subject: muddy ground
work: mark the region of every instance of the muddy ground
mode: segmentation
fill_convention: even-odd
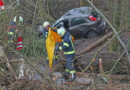
[[[112,53],[108,51],[108,49],[110,45],[108,44],[109,45],[105,46],[97,56],[95,59],[95,62],[92,63],[93,70],[93,72],[91,68],[89,68],[85,71],[86,75],[88,75],[95,80],[88,85],[82,85],[74,84],[73,86],[71,85],[66,85],[62,87],[61,86],[57,86],[56,89],[59,90],[64,88],[66,90],[66,86],[68,88],[73,87],[74,90],[97,90],[121,90],[125,89],[126,90],[130,90],[130,67],[126,61],[127,61],[126,56],[123,56],[120,61],[116,66],[110,76],[110,71],[115,63],[115,62],[119,57],[121,55],[122,51],[118,52],[120,51],[112,52]],[[30,77],[26,76],[22,79],[17,80],[15,81],[13,77],[9,74],[3,77],[0,77],[0,84],[4,90],[6,85],[7,87],[7,89],[15,89],[17,90],[18,88],[22,90],[26,90],[26,89],[30,90],[35,89],[39,89],[44,90],[45,88],[51,90],[53,90],[49,80],[51,80],[52,79],[48,79],[49,74],[47,70],[46,72],[45,69],[46,69],[43,59],[41,58],[40,62],[37,60],[30,58],[27,62],[31,62],[29,66],[33,66],[29,68],[35,71],[35,69],[38,73],[35,74],[34,78],[29,79],[29,78]],[[89,52],[83,55],[79,58],[75,60],[75,63],[76,71],[80,72],[88,66],[91,60],[99,48],[101,48],[109,39],[108,40],[100,45]],[[80,39],[75,41],[76,52],[77,54],[82,50],[90,45],[94,42],[103,37],[103,36],[104,35],[92,38],[86,38]],[[128,39],[130,39],[130,32],[127,32],[125,31],[120,34],[121,38],[125,44],[126,46],[128,42]],[[54,72],[60,72],[62,73],[64,68],[62,65],[64,64],[60,61],[60,63],[55,66],[54,64],[53,68]],[[99,58],[102,58],[103,62],[103,74],[100,72],[99,67]],[[54,84],[54,81],[51,82],[51,83],[53,82],[54,86],[58,84]],[[44,78],[41,78],[42,74]],[[63,60],[64,60],[64,58],[60,58]],[[30,63],[26,63],[28,64]],[[48,70],[48,66],[47,69]],[[40,64],[37,64],[38,63]],[[34,67],[36,68],[33,68]],[[16,87],[13,87],[14,86]]]
[[[111,43],[109,44],[102,49],[99,53],[95,59],[95,64],[98,64],[99,58],[102,58],[104,63],[105,64],[107,63],[105,62],[113,61],[115,61],[111,63],[114,63],[122,53],[122,49],[121,51],[115,51],[111,52],[109,51],[110,45]],[[92,38],[86,38],[78,40],[75,41],[76,52],[78,56],[78,54],[79,52],[83,50],[85,50],[83,49],[89,46],[94,42],[98,40],[103,37],[103,36],[104,35]],[[84,67],[89,64],[89,63],[91,60],[95,55],[98,49],[102,47],[106,42],[109,41],[109,39],[107,39],[107,41],[105,41],[105,42],[93,49],[89,52],[84,55],[78,59],[76,61],[80,62],[82,67]],[[126,46],[127,48],[128,44],[128,39],[130,39],[130,32],[126,31],[123,31],[120,35],[120,36],[122,40]],[[125,57],[124,55],[124,60],[127,60]],[[108,66],[107,68],[109,68]]]

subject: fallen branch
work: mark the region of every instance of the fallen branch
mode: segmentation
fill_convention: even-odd
[[[101,47],[99,48],[94,56],[91,60],[88,66],[87,65],[83,71],[82,69],[82,72],[80,74],[81,77],[83,73],[89,68],[90,68],[90,67],[95,60],[96,57],[99,52],[107,45],[120,33],[124,30],[120,31],[116,34],[106,43]],[[81,55],[80,53],[80,55],[76,56],[74,60],[75,60],[80,57],[81,57]],[[83,54],[84,54],[89,51],[87,51],[89,49],[86,49],[86,51],[82,53]],[[104,37],[105,37],[105,36],[104,35]]]
[[[80,52],[79,51],[78,55],[84,54],[88,52],[94,48],[102,43],[107,39],[111,37],[113,34],[113,32],[108,33],[107,35],[103,36],[104,37],[95,42],[91,44],[91,45],[84,49]]]

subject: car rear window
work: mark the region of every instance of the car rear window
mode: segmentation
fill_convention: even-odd
[[[74,17],[76,18],[72,18],[71,21],[71,26],[74,26],[79,24],[86,23],[86,22],[85,18],[81,17]]]

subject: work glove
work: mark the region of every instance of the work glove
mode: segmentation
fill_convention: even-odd
[[[59,51],[59,47],[57,45],[55,48],[55,51]]]

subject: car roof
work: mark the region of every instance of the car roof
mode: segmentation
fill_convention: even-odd
[[[75,8],[68,11],[61,17],[63,19],[64,17],[64,19],[76,17],[82,17],[87,16],[91,14],[92,8],[90,7],[81,7],[79,8]]]
[[[54,23],[51,25],[54,26],[59,22],[63,20],[72,18],[77,17],[86,17],[90,15],[91,15],[92,9],[92,7],[79,7],[81,8],[76,8],[69,10],[63,15]]]

